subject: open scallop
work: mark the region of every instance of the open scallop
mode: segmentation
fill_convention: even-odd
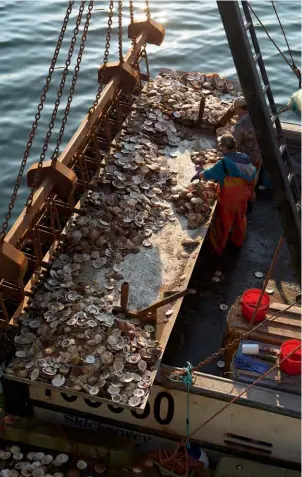
[[[60,387],[64,385],[65,381],[65,377],[59,374],[58,374],[54,376],[52,380],[52,385],[56,387]]]
[[[85,461],[81,460],[80,459],[77,463],[77,465],[78,469],[83,470],[87,468],[87,463]]]
[[[32,477],[43,477],[45,473],[43,469],[44,468],[38,467],[34,469],[32,473]]]
[[[53,460],[53,456],[49,454],[47,455],[46,455],[41,459],[41,463],[45,465],[49,465]]]

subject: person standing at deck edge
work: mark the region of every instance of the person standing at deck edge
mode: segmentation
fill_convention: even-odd
[[[218,255],[222,254],[230,234],[231,240],[235,246],[241,247],[245,240],[247,224],[246,216],[247,208],[247,203],[253,192],[256,173],[256,169],[247,155],[236,151],[237,144],[234,138],[231,134],[227,134],[221,137],[219,145],[221,151],[224,157],[216,163],[213,167],[198,173],[191,180],[200,179],[217,181],[220,187],[219,198],[214,218],[209,231],[209,237],[212,250]]]
[[[241,96],[235,99],[233,103],[233,108],[235,113],[239,118],[235,125],[233,132],[232,132],[234,137],[238,144],[238,149],[249,156],[252,162],[257,169],[261,168],[262,159],[260,150],[258,145],[253,127],[248,111],[246,104],[245,98]]]

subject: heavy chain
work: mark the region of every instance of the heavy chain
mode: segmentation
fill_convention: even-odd
[[[50,84],[59,53],[64,37],[74,2],[75,1],[68,2],[68,5],[62,27],[57,42],[51,64],[40,99],[40,100],[32,127],[21,164],[14,188],[13,194],[12,194],[6,215],[2,227],[0,235],[0,241],[1,243],[4,239],[15,203],[22,178],[26,165],[32,145],[33,140],[35,136],[41,114]]]
[[[121,64],[124,62],[123,55],[122,39],[123,31],[122,21],[123,15],[123,2],[120,0],[118,2],[118,42],[119,56],[119,60]]]
[[[103,64],[104,64],[104,68],[105,68],[108,61],[110,46],[113,18],[113,14],[114,0],[110,0],[109,4],[108,23],[106,39]],[[94,102],[92,107],[89,110],[89,115],[90,115],[94,112],[100,98],[102,91],[102,83],[103,83],[102,79],[103,75],[102,75],[99,81],[99,85],[97,94]]]
[[[129,0],[129,7],[130,19],[131,25],[134,24],[134,8],[133,1],[131,0]],[[136,44],[136,37],[133,37],[132,40],[132,45],[135,46]]]
[[[151,19],[151,15],[149,3],[149,0],[146,0],[146,12],[147,20],[150,20]]]
[[[87,37],[89,27],[89,23],[91,18],[91,12],[93,8],[93,1],[89,1],[88,10],[85,23],[78,55],[75,68],[74,69],[74,73],[65,110],[56,146],[53,154],[51,159],[54,163],[57,159],[59,154],[59,149],[63,139],[64,133],[65,128],[70,110],[71,104],[77,81],[79,70],[80,72],[80,67]]]
[[[27,199],[26,204],[29,208],[32,204],[34,192],[39,180],[40,174],[41,169],[45,158],[54,125],[57,115],[58,110],[65,85],[66,79],[73,54],[75,45],[79,31],[80,26],[85,5],[85,1],[82,1],[79,8],[79,12],[76,20],[76,24],[70,44],[69,49],[65,63],[65,66],[57,93],[57,99],[56,99],[48,129],[45,138],[37,169],[31,191]]]
[[[288,311],[289,309],[297,304],[296,300],[283,310],[279,310],[273,318],[268,317],[253,328],[242,334],[237,338],[236,338],[231,342],[227,344],[224,348],[220,348],[217,352],[213,353],[213,354],[197,364],[191,370],[192,373],[196,371],[205,365],[210,363],[218,358],[223,353],[234,345],[239,343],[243,339],[247,337],[256,330],[260,327],[267,321],[273,322],[280,314]],[[173,373],[170,377],[171,380],[179,380],[179,377],[185,374],[185,370],[181,370],[183,371]]]

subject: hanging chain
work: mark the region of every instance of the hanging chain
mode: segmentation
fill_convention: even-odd
[[[248,337],[251,333],[255,332],[258,328],[263,327],[264,323],[268,322],[268,321],[272,322],[282,314],[286,312],[291,308],[297,304],[296,300],[284,309],[277,312],[274,317],[268,316],[262,321],[252,328],[246,332],[241,334],[238,338],[235,338],[232,342],[228,343],[225,347],[221,348],[216,352],[206,358],[202,361],[195,365],[191,370],[192,373],[198,371],[202,367],[210,363],[215,360],[219,357],[226,351],[231,348],[236,344],[237,344],[242,340]],[[185,370],[180,370],[182,371],[177,371],[171,375],[169,379],[178,381],[181,376],[185,375]]]
[[[129,6],[130,20],[132,26],[134,23],[134,9],[133,0],[129,0]],[[135,46],[136,44],[136,37],[133,37],[132,40],[132,45]]]
[[[89,23],[91,18],[91,12],[93,8],[93,1],[89,1],[88,10],[85,23],[78,55],[75,68],[74,69],[74,73],[64,114],[56,146],[53,154],[51,159],[54,163],[57,159],[59,154],[59,149],[63,139],[65,127],[67,122],[68,116],[73,98],[74,93],[79,71],[80,71],[80,67],[87,37],[89,27]]]
[[[150,20],[151,19],[151,15],[149,3],[149,0],[146,0],[146,12],[147,20]]]
[[[22,178],[26,165],[32,145],[33,140],[35,136],[41,114],[50,84],[59,53],[64,37],[74,2],[75,1],[68,2],[68,5],[62,27],[57,42],[51,64],[40,99],[40,100],[32,127],[21,164],[14,188],[13,194],[12,194],[6,215],[2,227],[0,235],[0,242],[4,239],[8,225],[15,203]]]
[[[122,23],[123,15],[123,2],[120,0],[118,2],[118,42],[119,56],[119,60],[121,64],[124,62],[123,55],[123,44],[122,46],[123,38],[122,40],[123,32],[123,27]]]
[[[81,23],[83,13],[85,6],[85,1],[82,1],[80,6],[79,11],[76,22],[76,24],[70,44],[68,53],[60,84],[58,89],[57,96],[48,129],[45,138],[37,169],[31,191],[27,199],[26,204],[29,208],[32,204],[34,192],[39,180],[40,174],[41,169],[45,158],[54,125],[57,115],[58,110],[63,92],[71,61],[78,33],[79,33],[79,27]]]
[[[114,0],[110,0],[109,4],[108,23],[106,39],[103,64],[104,64],[104,68],[105,68],[108,61],[110,46],[112,28],[113,18],[113,14]],[[97,94],[94,102],[92,107],[89,110],[89,115],[90,115],[94,112],[100,98],[102,91],[102,82],[103,84],[102,78],[102,74],[101,77],[99,81],[99,85]]]

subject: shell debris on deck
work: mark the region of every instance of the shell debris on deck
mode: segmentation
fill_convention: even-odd
[[[156,327],[121,314],[113,315],[113,306],[119,303],[122,282],[129,281],[131,309],[138,310],[153,303],[159,298],[163,287],[173,286],[184,272],[188,256],[181,245],[184,239],[202,239],[207,228],[188,229],[187,214],[177,215],[172,196],[186,189],[195,170],[195,165],[190,158],[191,153],[202,149],[212,157],[215,138],[210,139],[205,130],[229,107],[224,95],[230,96],[230,83],[214,75],[188,74],[182,78],[166,72],[153,80],[138,100],[112,150],[107,156],[101,174],[93,180],[78,215],[73,217],[66,228],[66,238],[63,252],[53,263],[48,277],[35,294],[28,311],[19,317],[20,330],[15,340],[16,355],[6,369],[6,374],[14,378],[36,381],[110,400],[116,403],[133,407],[140,406],[146,402],[155,376],[155,370],[163,351],[156,338]],[[201,94],[207,94],[207,107],[205,111],[205,125],[194,129],[190,128],[197,118]],[[215,200],[212,194],[201,195],[200,222],[207,218]]]

